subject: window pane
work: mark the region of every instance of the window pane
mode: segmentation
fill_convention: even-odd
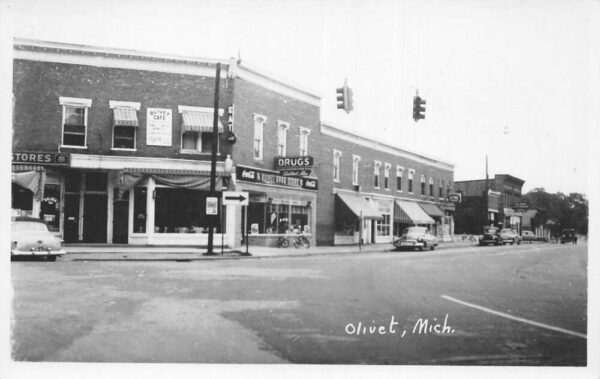
[[[114,129],[114,148],[128,148],[132,149],[135,148],[135,128],[127,126],[120,126],[116,125]]]
[[[48,184],[44,186],[44,197],[41,203],[41,217],[43,221],[47,224],[50,231],[57,232],[59,231],[60,211],[60,185]]]
[[[86,108],[82,107],[81,108],[69,106],[65,106],[65,125],[85,125],[85,112]]]
[[[162,233],[201,233],[208,232],[209,227],[215,227],[217,233],[220,233],[220,225],[211,225],[210,219],[207,219],[205,211],[206,192],[181,188],[155,188],[155,220],[154,224],[157,232]]]
[[[212,131],[207,133],[202,133],[201,136],[201,146],[197,146],[199,147],[197,148],[203,152],[212,152],[212,145],[213,135]]]
[[[183,133],[182,140],[182,149],[191,150],[197,150],[198,132],[191,131],[187,131]]]

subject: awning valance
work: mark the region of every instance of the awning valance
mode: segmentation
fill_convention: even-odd
[[[436,205],[428,203],[418,203],[421,207],[429,216],[434,217],[443,217],[445,213],[441,211]]]
[[[137,117],[137,111],[133,108],[126,108],[124,107],[120,108],[118,107],[113,109],[114,125],[123,126],[127,126],[136,127],[139,125]]]
[[[432,218],[427,215],[424,210],[420,207],[418,203],[399,200],[395,200],[394,220],[397,221],[409,224],[434,224],[435,222]]]
[[[206,112],[190,111],[182,111],[183,124],[182,126],[184,131],[192,131],[204,133],[205,132],[213,132],[213,113]],[[218,132],[222,134],[224,129],[220,119],[218,118]]]
[[[358,217],[362,217],[364,219],[383,219],[382,215],[372,206],[371,206],[363,196],[343,193],[336,193],[337,197]]]

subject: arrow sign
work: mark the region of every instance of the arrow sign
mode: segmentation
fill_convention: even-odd
[[[232,191],[223,191],[223,205],[248,205],[249,194],[248,192]]]

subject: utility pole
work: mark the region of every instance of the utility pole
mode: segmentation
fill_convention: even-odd
[[[488,212],[489,206],[489,190],[488,183],[489,179],[488,172],[488,157],[486,154],[486,174],[485,183],[484,202],[484,210],[485,216],[484,220],[486,225],[489,225],[489,210]]]
[[[210,184],[210,195],[212,196],[216,190],[216,167],[217,159],[218,139],[219,135],[218,131],[219,103],[219,87],[221,64],[217,63],[216,67],[215,88],[213,122],[213,131],[212,140]],[[214,238],[214,229],[213,225],[209,225],[209,230],[207,252],[203,255],[217,255],[213,252]],[[219,215],[223,210],[218,208]]]

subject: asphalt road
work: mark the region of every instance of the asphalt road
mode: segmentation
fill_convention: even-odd
[[[587,296],[587,245],[526,244],[520,246],[464,248],[429,252],[373,253],[292,258],[189,262],[12,262],[13,291],[13,359],[21,361],[254,363],[387,364],[416,365],[483,365],[586,366]]]

